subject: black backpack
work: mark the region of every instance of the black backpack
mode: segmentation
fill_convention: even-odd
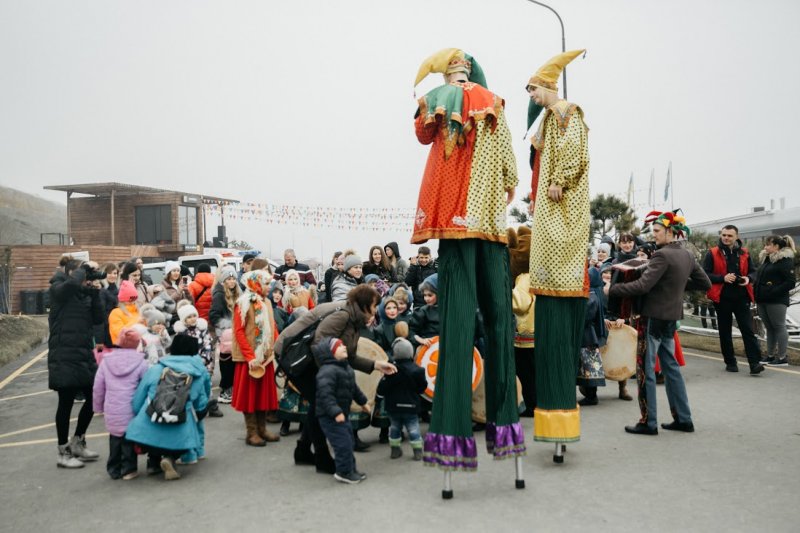
[[[187,417],[186,405],[189,399],[192,382],[192,376],[174,371],[166,366],[162,372],[156,390],[155,396],[148,406],[146,411],[152,422],[162,424],[179,424],[185,422]]]
[[[313,356],[311,348],[314,336],[320,320],[317,320],[291,339],[285,339],[283,352],[278,360],[279,367],[288,378],[296,378],[302,375],[309,367],[313,362]]]
[[[342,310],[342,307],[336,307],[324,315],[319,317],[295,335],[284,340],[282,352],[277,359],[280,370],[290,379],[299,377],[305,373],[310,365],[314,364],[314,357],[312,351],[312,344],[317,328],[322,320],[330,314]]]

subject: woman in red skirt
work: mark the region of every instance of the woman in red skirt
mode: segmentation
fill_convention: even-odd
[[[232,358],[235,364],[233,392],[231,406],[244,414],[247,433],[246,444],[253,446],[265,446],[267,442],[279,441],[279,436],[268,431],[266,427],[267,412],[278,409],[278,399],[273,366],[273,344],[278,335],[274,320],[271,303],[266,300],[272,275],[261,269],[244,274],[241,281],[246,288],[237,301],[233,314],[234,321],[233,330]]]

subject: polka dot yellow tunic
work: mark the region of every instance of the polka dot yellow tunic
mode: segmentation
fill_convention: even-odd
[[[577,105],[561,100],[548,109],[532,142],[539,153],[538,184],[535,192],[535,198],[530,261],[531,290],[533,294],[558,297],[588,297],[589,286],[586,265],[590,224],[588,171],[589,173],[588,129],[583,120],[583,112]],[[563,199],[556,203],[548,197],[548,189],[552,183],[563,187]]]
[[[502,99],[481,86],[473,83],[464,83],[463,106],[456,118],[466,117],[462,134],[453,134],[448,128],[440,109],[431,109],[425,96],[419,100],[420,112],[415,124],[417,137],[422,144],[433,144],[424,173],[419,196],[412,243],[422,243],[429,239],[463,239],[472,238],[507,243],[505,189],[515,187],[518,182],[516,163],[512,148],[511,137],[505,119]]]

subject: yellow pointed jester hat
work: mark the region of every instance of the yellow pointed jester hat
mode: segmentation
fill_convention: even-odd
[[[450,74],[456,72],[462,72],[466,73],[469,80],[486,88],[486,83],[485,76],[480,66],[474,58],[460,49],[454,48],[446,48],[435,53],[426,59],[421,65],[418,71],[414,86],[416,87],[427,75],[433,73]]]
[[[570,62],[578,56],[585,53],[586,49],[581,49],[564,52],[553,57],[537,70],[535,74],[529,79],[528,86],[533,86],[542,87],[549,90],[557,91],[557,81],[563,70]]]

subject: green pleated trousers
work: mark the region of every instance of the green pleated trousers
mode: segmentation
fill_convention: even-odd
[[[487,422],[502,426],[517,423],[519,419],[513,344],[515,323],[512,311],[508,248],[505,244],[476,239],[440,240],[439,254],[438,299],[441,319],[440,348],[430,432],[442,435],[471,438],[472,372],[476,312],[479,307],[485,323],[487,353],[483,354]]]

